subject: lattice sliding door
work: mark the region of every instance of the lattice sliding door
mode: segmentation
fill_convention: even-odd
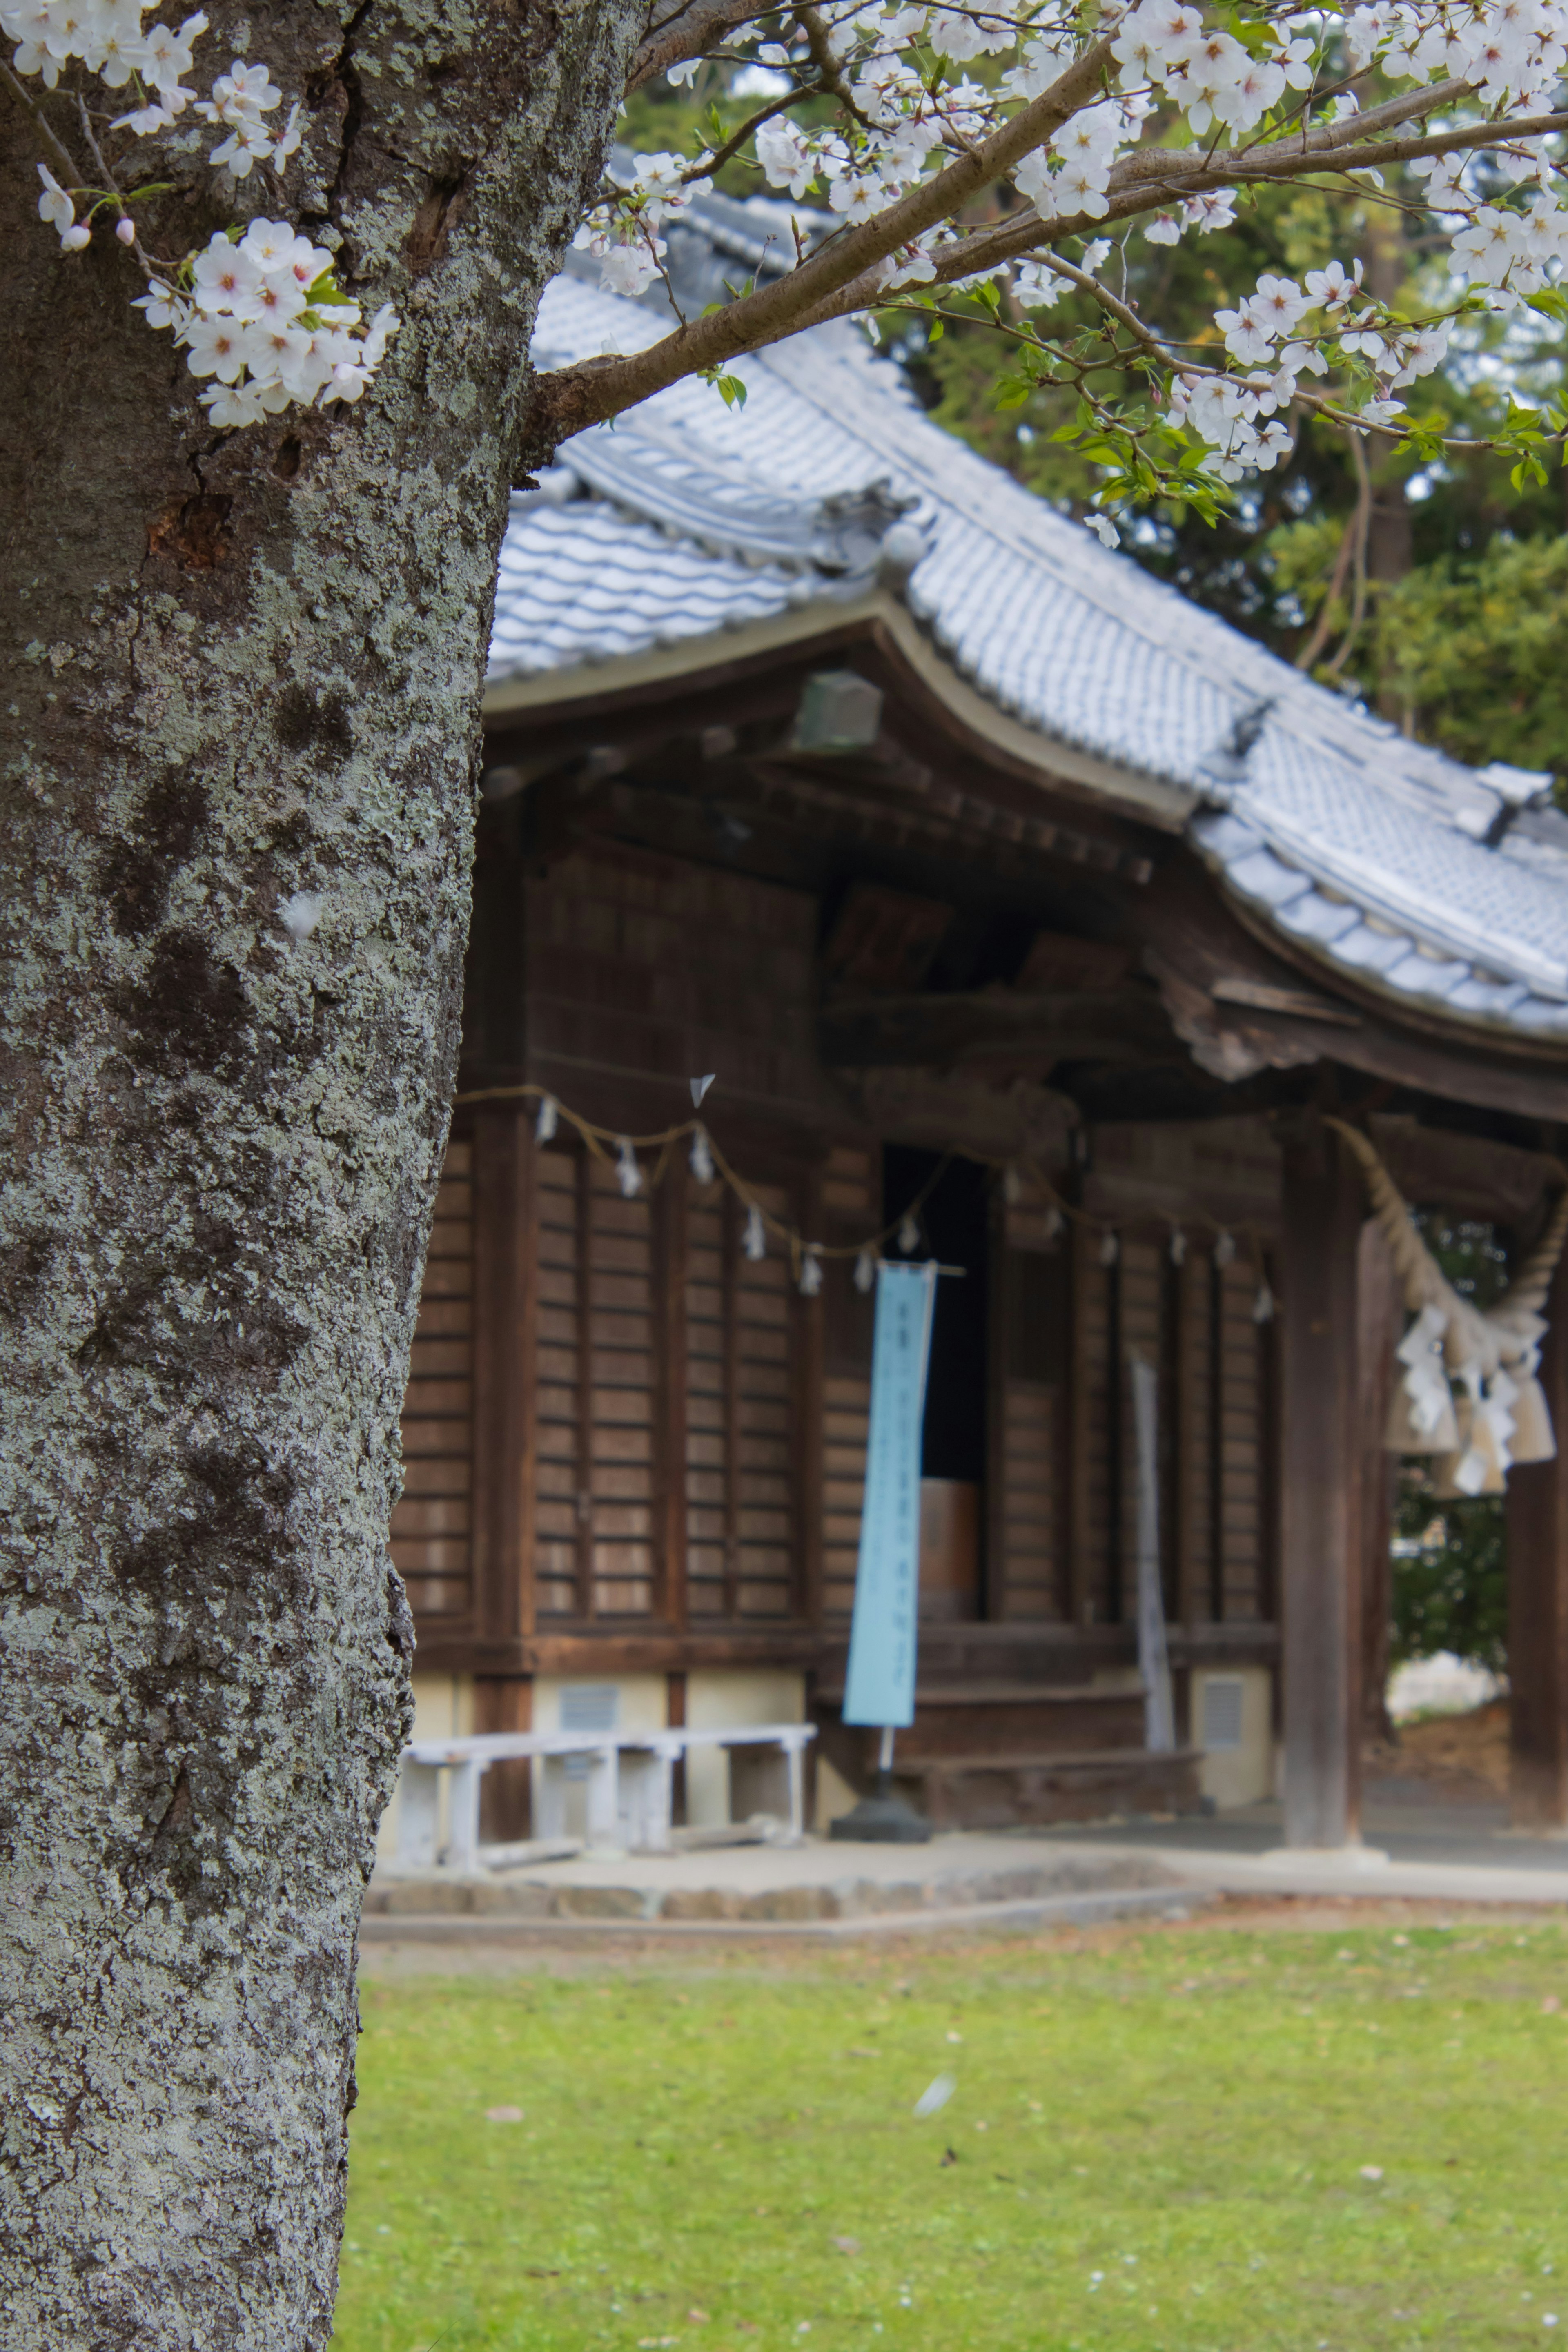
[[[661,1607],[663,1577],[658,1522],[656,1459],[663,1338],[654,1208],[647,1195],[622,1199],[613,1169],[585,1152],[547,1148],[537,1152],[536,1489],[534,1502],[534,1606],[538,1619],[647,1616]]]
[[[1260,1619],[1269,1606],[1266,1487],[1266,1439],[1269,1360],[1268,1330],[1253,1320],[1258,1276],[1251,1266],[1235,1262],[1215,1271],[1211,1349],[1214,1367],[1212,1415],[1216,1440],[1218,1512],[1213,1538],[1215,1616],[1231,1622]]]
[[[1190,1242],[1181,1267],[1170,1261],[1168,1236],[1122,1233],[1115,1263],[1102,1264],[1093,1234],[1074,1236],[1073,1503],[1074,1611],[1080,1622],[1131,1622],[1135,1603],[1136,1451],[1128,1368],[1134,1352],[1153,1362],[1160,1375],[1161,1550],[1168,1610],[1188,1622],[1244,1622],[1266,1619],[1272,1602],[1268,1447],[1271,1360],[1268,1329],[1253,1319],[1259,1274],[1247,1257],[1217,1265],[1209,1248]]]
[[[823,1328],[824,1365],[820,1436],[822,1608],[826,1621],[843,1622],[851,1615],[858,1564],[868,1431],[875,1296],[856,1287],[853,1259],[838,1258],[826,1261]],[[818,1193],[824,1231],[834,1244],[853,1246],[879,1225],[881,1213],[881,1156],[879,1149],[839,1144],[829,1150]]]
[[[689,1184],[686,1202],[686,1332],[685,1465],[687,1608],[691,1620],[735,1622],[788,1617],[800,1607],[801,1427],[798,1411],[798,1321],[787,1263],[773,1241],[769,1255],[753,1263],[742,1250],[744,1213],[726,1186]],[[782,1187],[752,1187],[763,1207],[789,1217],[790,1199]]]
[[[418,1618],[442,1620],[444,1629],[471,1614],[473,1255],[472,1147],[466,1139],[449,1143],[437,1194],[401,1421],[405,1490],[392,1517],[391,1549]]]
[[[1019,1247],[1004,1244],[994,1294],[995,1328],[994,1401],[997,1423],[991,1449],[991,1475],[994,1488],[988,1515],[988,1565],[992,1616],[1009,1620],[1059,1621],[1070,1611],[1068,1535],[1068,1411],[1071,1327],[1070,1256],[1066,1245]],[[1004,1221],[1004,1235],[1020,1220]]]
[[[1071,1482],[1072,1619],[1080,1625],[1109,1622],[1114,1614],[1120,1556],[1119,1490],[1121,1468],[1120,1362],[1116,1341],[1117,1267],[1102,1264],[1092,1235],[1077,1227],[1072,1233],[1072,1390]]]

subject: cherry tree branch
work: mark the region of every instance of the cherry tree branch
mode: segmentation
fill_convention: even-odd
[[[99,170],[103,176],[103,186],[117,197],[121,192],[101,152],[92,130],[90,118],[84,96],[78,90],[78,106],[82,133]]]
[[[799,4],[793,11],[796,22],[806,35],[810,55],[822,88],[830,93],[864,129],[873,128],[868,117],[856,100],[843,74],[840,61],[833,50],[826,27],[816,7]]]
[[[773,5],[757,5],[755,0],[686,0],[686,4],[667,12],[650,10],[647,30],[634,58],[626,86],[628,95],[673,66],[704,56],[735,28],[773,13]]]
[[[793,334],[805,317],[900,249],[960,212],[966,203],[1045,142],[1084,105],[1098,97],[1112,57],[1109,40],[1101,40],[1071,64],[1047,90],[981,142],[859,227],[827,241],[796,269],[721,310],[690,323],[640,353],[593,360],[538,379],[526,426],[525,463],[573,434],[640,403],[666,386]]]
[[[1568,113],[1535,117],[1502,131],[1497,124],[1479,124],[1408,139],[1303,151],[1294,139],[1258,150],[1226,151],[1187,161],[1182,153],[1162,151],[1146,157],[1126,159],[1111,175],[1107,213],[1097,217],[1084,213],[1045,222],[1030,211],[998,227],[973,232],[933,253],[936,286],[995,269],[1012,261],[1050,252],[1047,241],[1072,236],[1092,237],[1148,210],[1227,188],[1333,173],[1363,172],[1419,158],[1494,145],[1524,135],[1540,135],[1568,128]],[[869,273],[796,320],[792,332],[876,305],[879,279]],[[1134,177],[1125,163],[1142,165]],[[1366,119],[1357,118],[1358,135]]]
[[[571,435],[639,404],[677,381],[717,369],[811,327],[876,307],[889,297],[889,261],[932,231],[957,221],[972,199],[1040,150],[1072,115],[1103,96],[1111,63],[1110,43],[1102,39],[1067,68],[1045,93],[860,226],[840,228],[787,274],[637,352],[592,358],[538,379],[525,429],[525,463],[536,463]],[[1167,366],[1177,364],[1127,304],[1118,305],[1089,274],[1063,264],[1053,248],[1068,236],[1090,237],[1148,211],[1226,190],[1368,172],[1424,158],[1508,145],[1568,129],[1568,111],[1510,121],[1495,119],[1387,137],[1476,96],[1468,81],[1451,79],[1400,94],[1342,122],[1310,124],[1305,113],[1267,142],[1197,150],[1144,150],[1121,158],[1110,175],[1104,211],[1043,221],[1031,206],[1005,223],[957,235],[931,251],[932,291],[1036,254],[1092,297]],[[855,111],[820,9],[807,0],[791,12],[808,37],[820,85]],[[713,7],[733,8],[736,0],[689,0],[670,18],[662,40]],[[766,110],[782,112],[805,93],[793,91]],[[719,151],[725,161],[744,133]]]

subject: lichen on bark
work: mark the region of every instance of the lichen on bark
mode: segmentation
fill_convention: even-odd
[[[226,191],[176,141],[148,245],[184,251],[236,213],[288,210],[334,248],[350,286],[406,320],[361,410],[299,413],[228,437],[206,428],[181,356],[130,310],[127,258],[106,236],[71,260],[38,219],[28,122],[0,92],[6,444],[0,918],[0,2301],[15,2352],[199,2346],[305,2352],[329,2336],[353,2095],[354,1928],[405,1717],[409,1619],[386,1548],[402,1388],[456,1053],[479,689],[535,301],[595,183],[644,11],[621,0],[283,1],[262,20],[214,5],[211,55],[259,55],[311,108],[297,175]],[[320,897],[317,928],[296,940],[278,908],[298,892]]]

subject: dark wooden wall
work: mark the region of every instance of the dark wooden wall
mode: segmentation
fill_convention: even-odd
[[[719,1073],[714,1118],[744,1104],[776,1118],[782,1105],[822,1114],[828,1103],[816,1058],[814,967],[819,908],[813,895],[606,843],[574,852],[523,886],[519,946],[526,965],[526,1036],[529,1070],[581,1108],[584,1081],[597,1077],[606,1119],[626,1117],[627,1082]]]
[[[743,1636],[756,1660],[843,1628],[852,1606],[868,1417],[871,1301],[854,1287],[852,1260],[828,1260],[822,1296],[808,1300],[776,1235],[759,1262],[742,1253],[743,1212],[726,1185],[698,1183],[682,1150],[643,1154],[644,1190],[623,1198],[613,1160],[584,1148],[568,1121],[539,1145],[532,1098],[460,1110],[438,1202],[404,1423],[408,1479],[393,1533],[427,1658],[502,1678],[534,1663],[568,1664],[658,1635],[672,1670]],[[992,1621],[1105,1628],[1130,1617],[1132,1541],[1129,1358],[1141,1349],[1161,1368],[1169,1612],[1188,1624],[1255,1626],[1271,1615],[1273,1574],[1268,1457],[1271,1335],[1251,1319],[1258,1274],[1247,1255],[1225,1267],[1196,1240],[1179,1267],[1169,1257],[1170,1222],[1206,1186],[1226,1215],[1271,1175],[1214,1136],[1188,1141],[1159,1217],[1161,1150],[1142,1131],[1108,1137],[1101,1192],[1121,1215],[1116,1262],[1104,1263],[1092,1228],[1055,1233],[1044,1209],[995,1202],[992,1247],[990,1411],[984,1611]],[[818,1064],[814,1024],[818,906],[811,895],[612,845],[593,845],[517,883],[515,950],[527,971],[514,1041],[527,1076],[605,1128],[649,1130],[689,1117],[689,1076],[718,1072],[703,1117],[740,1176],[778,1219],[833,1245],[863,1240],[882,1216],[879,1145],[855,1128]]]
[[[472,1551],[473,1374],[472,1356],[473,1226],[472,1146],[463,1139],[449,1145],[437,1196],[403,1412],[404,1494],[393,1515],[392,1549],[417,1621],[434,1621],[466,1630],[473,1624]]]

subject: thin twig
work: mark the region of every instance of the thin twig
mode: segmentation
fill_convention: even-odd
[[[84,98],[79,89],[77,99],[82,131],[95,163],[103,176],[103,185],[110,193],[119,197],[121,192],[93,134],[90,119]]]
[[[44,140],[71,180],[75,182],[79,174],[76,160],[56,133],[38,105],[8,65],[0,62],[0,79],[34,119]]]
[[[1183,365],[1152,331],[1143,324],[1131,306],[1103,286],[1094,276],[1061,257],[1055,250],[1047,246],[1045,249],[1047,267],[1091,297],[1166,366],[1175,369]]]
[[[796,104],[822,94],[820,85],[796,87],[776,98],[752,116],[721,145],[681,174],[681,184],[688,184],[715,173],[734,155],[752,135],[769,120]]]
[[[869,131],[877,127],[857,102],[844,79],[839,60],[833,51],[826,29],[816,6],[797,5],[792,12],[807,37],[810,54],[823,89],[835,97],[860,126]]]
[[[1353,511],[1346,520],[1335,556],[1331,574],[1321,610],[1308,640],[1296,656],[1294,665],[1299,671],[1309,673],[1321,654],[1332,630],[1334,607],[1342,595],[1353,550],[1356,515]]]
[[[1361,434],[1352,431],[1347,435],[1358,477],[1357,506],[1352,519],[1354,584],[1352,613],[1346,634],[1337,652],[1326,667],[1327,677],[1338,677],[1357,641],[1365,614],[1367,593],[1366,561],[1373,499],[1371,474]]]

